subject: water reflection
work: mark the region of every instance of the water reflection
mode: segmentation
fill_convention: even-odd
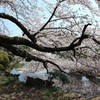
[[[89,78],[88,80],[86,76],[82,76],[82,80],[81,80],[83,85],[85,86],[89,86],[90,84]]]
[[[20,71],[18,71],[15,69],[14,69],[9,73],[16,75],[20,74],[18,78],[20,80],[18,81],[25,82],[26,82],[27,76],[29,76],[35,78],[40,78],[44,80],[47,80],[49,75],[48,75],[46,70],[45,69],[41,71],[32,73],[33,72],[29,73],[24,73]]]

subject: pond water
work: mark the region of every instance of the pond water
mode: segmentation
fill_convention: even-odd
[[[98,83],[95,83],[91,81],[85,76],[81,76],[81,78],[77,78],[76,76],[71,76],[70,79],[71,79],[71,83],[69,84],[62,84],[61,81],[58,80],[54,80],[55,83],[54,86],[58,87],[67,92],[67,91],[70,92],[76,92],[80,93],[86,97],[99,96],[100,96],[100,83],[96,82]],[[20,74],[18,78],[19,78],[19,81],[24,82],[26,82],[27,76],[29,76],[35,78],[40,78],[44,80],[47,80],[50,75],[46,73],[48,72],[45,70],[45,69],[38,72],[30,73],[24,73],[20,71],[18,71],[15,69],[14,69],[9,73],[13,74],[17,74],[15,75]],[[64,71],[68,72],[70,71],[66,70]]]
[[[20,71],[18,71],[15,69],[13,69],[10,73],[15,75],[16,73],[16,75],[20,74],[18,78],[19,78],[19,81],[24,82],[26,82],[27,76],[29,76],[35,78],[40,78],[44,80],[47,80],[49,75],[45,72],[47,72],[45,69],[41,71],[33,73],[32,72],[30,73],[24,73]]]

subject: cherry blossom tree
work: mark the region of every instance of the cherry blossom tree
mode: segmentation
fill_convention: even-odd
[[[0,26],[1,24],[0,32],[1,30],[0,37],[0,46],[5,48],[7,49],[15,55],[23,58],[27,61],[37,61],[43,64],[44,68],[46,68],[46,69],[48,73],[48,64],[51,64],[55,66],[61,71],[63,71],[59,65],[52,61],[47,59],[41,58],[41,57],[30,54],[31,53],[19,47],[19,45],[24,45],[30,47],[38,52],[40,52],[47,53],[45,52],[52,53],[67,52],[72,51],[72,54],[76,59],[77,55],[77,50],[86,48],[90,50],[93,50],[96,54],[100,55],[99,48],[100,43],[99,39],[99,35],[97,30],[99,30],[98,23],[96,19],[94,18],[99,16],[99,14],[98,5],[96,9],[95,9],[91,6],[92,4],[93,3],[88,0],[55,0],[54,2],[50,2],[46,0],[41,0],[41,2],[38,0],[32,0],[34,1],[28,0],[1,0],[0,3],[0,9],[1,7],[0,16]],[[7,25],[8,21],[8,20],[13,23],[17,26],[14,32],[13,26],[9,27],[13,29],[13,34],[18,29],[21,34],[20,36],[11,36],[11,31]],[[95,44],[96,42],[96,48],[91,49],[92,42]],[[92,41],[91,43],[84,41],[89,41],[87,40]]]

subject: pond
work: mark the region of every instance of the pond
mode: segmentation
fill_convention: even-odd
[[[20,71],[18,71],[15,69],[14,69],[9,73],[13,74],[17,74],[16,75],[20,74],[18,78],[20,80],[18,81],[25,82],[26,82],[27,76],[29,76],[35,78],[40,78],[44,80],[47,80],[49,75],[47,74],[45,69],[41,71],[33,73],[32,72],[30,73],[24,73]]]
[[[70,76],[70,80],[71,80],[69,84],[62,84],[62,82],[56,79],[52,80],[55,82],[54,86],[58,87],[65,91],[66,92],[73,92],[80,93],[85,97],[100,96],[100,77],[99,79],[98,77],[99,81],[98,79],[96,83],[96,80],[95,82],[91,80],[88,78],[86,77],[88,76],[78,76],[78,77],[74,75],[72,75]],[[26,82],[27,76],[35,78],[39,78],[45,80],[47,80],[50,75],[46,73],[47,71],[45,69],[38,72],[30,73],[24,73],[20,71],[18,71],[15,69],[14,69],[9,73],[14,74],[20,74],[18,78],[19,78],[19,81],[24,82]],[[70,71],[66,70],[64,70],[68,72]]]

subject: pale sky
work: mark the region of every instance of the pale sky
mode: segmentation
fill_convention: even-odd
[[[6,26],[10,29],[10,32],[13,33],[11,34],[12,36],[21,35],[22,33],[21,30],[16,25],[9,21],[4,21],[7,22]],[[73,11],[77,11],[78,10],[78,13],[79,15],[83,15],[86,14],[86,13],[89,14],[91,17],[93,17],[93,15],[91,15],[91,12],[87,9],[85,11],[83,8],[80,4],[76,4],[76,5],[71,5],[71,8],[70,9],[72,9]],[[95,2],[94,0],[90,0],[92,2],[92,6],[95,7],[96,9],[98,9],[98,5]],[[49,2],[49,3],[56,3],[56,0],[47,0],[47,2]],[[44,4],[42,4],[41,0],[39,0],[38,5],[44,7]],[[50,13],[49,13],[47,11],[45,13],[47,18],[48,17],[49,19]],[[100,18],[96,16],[94,16],[97,21],[100,21]],[[0,7],[0,12],[2,12],[4,10]],[[47,10],[47,8],[45,8]],[[45,6],[45,7],[47,7]],[[84,10],[84,11],[83,11]]]

